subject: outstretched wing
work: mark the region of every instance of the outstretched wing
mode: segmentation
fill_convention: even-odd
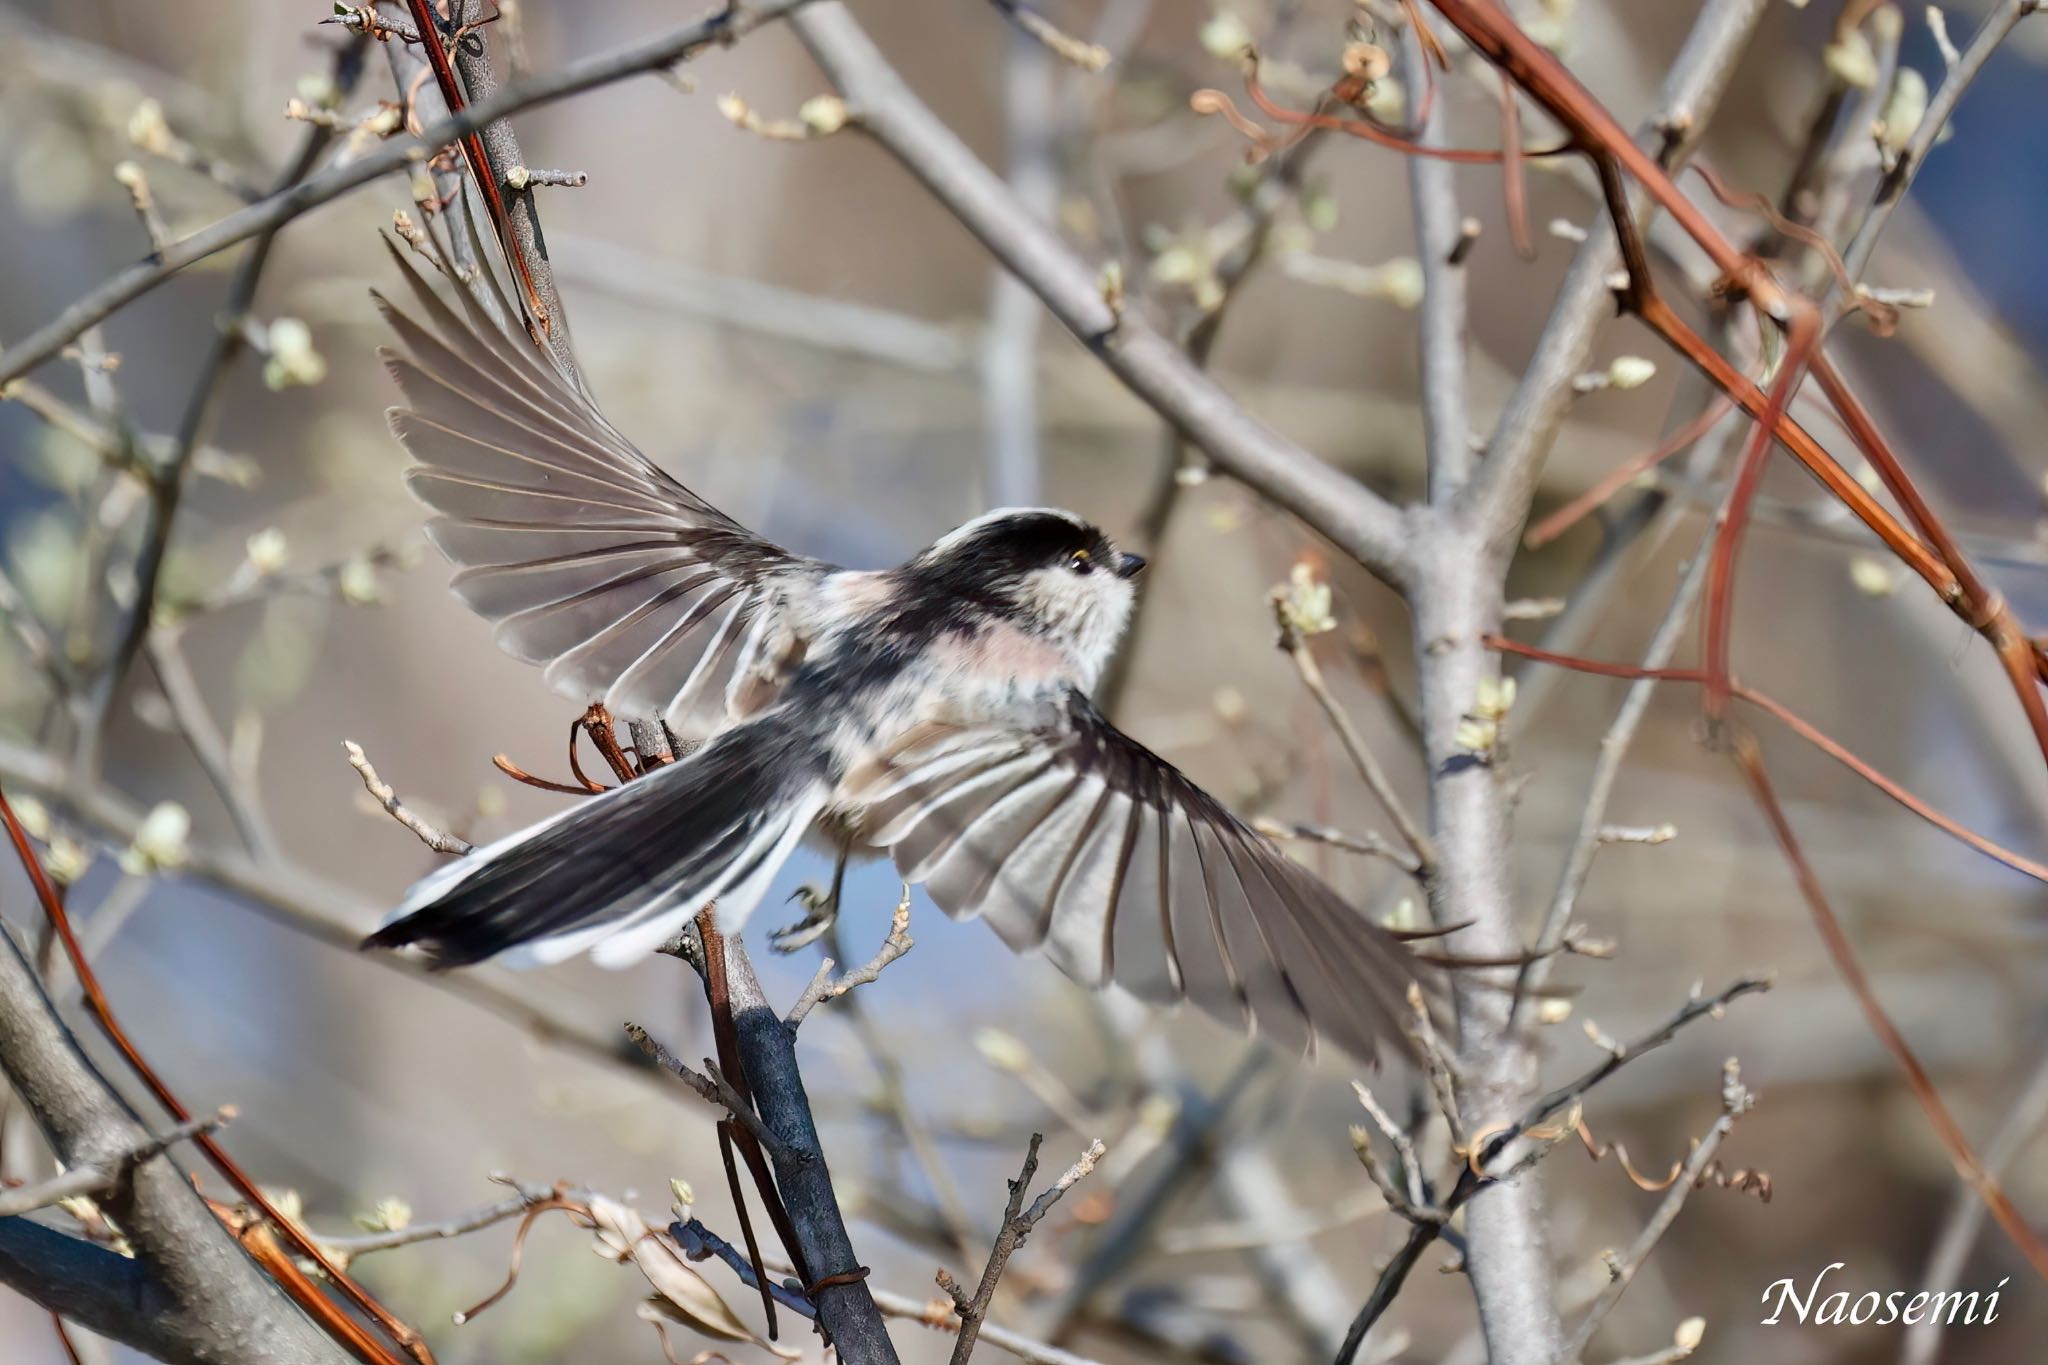
[[[451,586],[476,612],[495,624],[497,643],[516,657],[545,666],[548,685],[581,701],[601,701],[621,716],[660,716],[685,740],[704,738],[727,725],[727,692],[736,676],[771,689],[779,669],[804,648],[788,604],[813,590],[831,566],[791,554],[742,527],[655,467],[604,419],[585,392],[525,338],[508,335],[461,289],[459,314],[393,249],[424,324],[376,296],[408,354],[381,351],[407,402],[388,413],[393,431],[418,462],[406,475],[412,491],[438,514],[427,524],[429,538],[458,569]]]
[[[1093,987],[1113,980],[1145,998],[1163,1002],[1185,997],[1220,1019],[1306,1051],[1324,1039],[1359,1060],[1371,1060],[1384,1043],[1407,1048],[1408,986],[1427,972],[1393,936],[1366,921],[1321,880],[1277,850],[1171,765],[1118,730],[1076,691],[1055,723],[1039,730],[947,729],[913,739],[864,791],[866,836],[889,849],[903,877],[924,883],[934,902],[958,919],[980,914],[1016,950],[1043,949],[1071,978]]]

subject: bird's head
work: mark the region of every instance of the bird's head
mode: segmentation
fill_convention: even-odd
[[[1057,644],[1068,655],[1085,686],[1091,686],[1112,655],[1136,600],[1133,580],[1146,564],[1142,557],[1119,551],[1099,528],[1065,511],[1035,509],[1002,509],[971,521],[934,544],[916,562],[937,579],[937,586],[997,604],[1013,622]]]

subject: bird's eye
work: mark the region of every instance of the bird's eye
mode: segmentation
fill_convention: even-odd
[[[1070,557],[1068,561],[1068,567],[1077,573],[1086,574],[1092,572],[1094,566],[1090,554],[1085,550],[1076,550]]]

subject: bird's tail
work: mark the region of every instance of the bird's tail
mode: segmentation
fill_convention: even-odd
[[[560,814],[478,850],[418,882],[392,917],[363,943],[365,947],[420,946],[439,967],[463,966],[516,949],[514,965],[559,962],[587,949],[604,966],[628,966],[659,947],[708,903],[718,901],[722,927],[734,930],[750,913],[827,799],[822,774],[804,760],[802,737],[771,717],[729,730],[698,751],[639,779],[582,801]]]

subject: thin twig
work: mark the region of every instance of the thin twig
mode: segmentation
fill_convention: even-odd
[[[413,833],[430,849],[443,854],[465,855],[474,851],[474,845],[458,836],[444,832],[410,810],[402,801],[391,786],[380,778],[361,746],[351,740],[344,740],[343,745],[351,767],[357,771],[369,795],[402,826]]]
[[[1104,298],[1099,271],[1079,260],[1050,227],[1021,208],[1015,196],[905,84],[846,8],[835,0],[818,0],[790,20],[794,30],[857,115],[856,126],[883,146],[1044,301],[1048,308],[1128,387],[1228,474],[1251,485],[1325,535],[1377,575],[1396,585],[1408,579],[1408,534],[1398,508],[1254,418],[1191,361],[1186,353],[1130,310],[1119,311]]]
[[[1529,989],[1542,985],[1550,952],[1564,941],[1577,900],[1587,882],[1600,847],[1599,835],[1626,756],[1652,700],[1656,681],[1645,677],[1631,685],[1601,741],[1574,839],[1534,943],[1537,957],[1519,976],[1509,1019],[1510,1028],[1516,1026]],[[1702,544],[1682,571],[1679,582],[1643,655],[1643,667],[1651,669],[1666,667],[1686,633],[1693,607],[1704,585],[1710,553],[1710,542]]]
[[[729,8],[651,39],[524,79],[424,130],[419,139],[387,143],[342,167],[337,167],[256,202],[169,246],[159,255],[118,272],[0,355],[0,384],[55,356],[87,328],[191,265],[247,239],[274,230],[310,210],[388,174],[427,160],[436,148],[496,120],[646,72],[667,69],[711,47],[723,45],[795,11],[810,0],[758,0],[745,6]]]
[[[655,1065],[675,1076],[708,1101],[724,1108],[772,1155],[785,1160],[790,1154],[787,1145],[764,1123],[752,1104],[740,1095],[715,1064],[710,1064],[701,1072],[689,1066],[637,1024],[629,1022],[623,1026],[627,1035]]]
[[[449,1239],[484,1229],[520,1216],[537,1205],[557,1196],[553,1187],[531,1185],[495,1176],[497,1183],[512,1185],[518,1191],[513,1196],[442,1221],[432,1222],[409,1222],[403,1227],[354,1235],[316,1238],[327,1251],[348,1263],[362,1256],[430,1241]]]
[[[1369,1132],[1361,1126],[1351,1128],[1352,1146],[1366,1172],[1389,1208],[1410,1222],[1445,1221],[1448,1215],[1427,1205],[1421,1185],[1419,1164],[1411,1140],[1390,1118],[1363,1084],[1354,1081],[1354,1090],[1376,1125],[1395,1147],[1409,1188],[1403,1191],[1380,1165],[1372,1146]]]
[[[830,957],[823,960],[813,978],[785,1016],[785,1023],[794,1031],[817,1005],[839,998],[855,988],[873,982],[887,966],[904,956],[915,943],[908,933],[911,896],[907,882],[903,888],[903,895],[892,915],[891,927],[880,949],[868,963],[834,978],[831,974],[834,964]]]
[[[1493,1173],[1492,1164],[1523,1136],[1541,1128],[1559,1110],[1570,1105],[1625,1064],[1667,1043],[1679,1030],[1700,1017],[1719,1017],[1726,1004],[1742,995],[1769,988],[1768,978],[1743,978],[1711,998],[1694,992],[1683,1007],[1662,1025],[1632,1042],[1611,1049],[1605,1061],[1528,1105],[1514,1122],[1473,1133],[1467,1160],[1452,1191],[1436,1206],[1446,1217],[1444,1222],[1426,1218],[1412,1223],[1407,1240],[1385,1266],[1353,1322],[1336,1359],[1338,1365],[1350,1365],[1367,1335],[1388,1309],[1423,1253],[1441,1236],[1450,1215],[1466,1204],[1481,1190],[1509,1172]],[[1517,1161],[1510,1169],[1519,1169],[1524,1163]]]
[[[990,1322],[983,1322],[979,1329],[980,1338],[1006,1351],[1026,1365],[1102,1365],[1098,1361]],[[877,1307],[887,1316],[914,1322],[931,1329],[956,1333],[961,1330],[960,1319],[951,1302],[945,1298],[918,1300],[875,1288],[872,1292]]]
[[[1626,1253],[1610,1266],[1611,1283],[1601,1292],[1573,1332],[1562,1359],[1576,1360],[1682,1209],[1693,1190],[1699,1186],[1718,1149],[1735,1124],[1755,1103],[1754,1096],[1742,1085],[1736,1059],[1730,1058],[1723,1065],[1722,1096],[1723,1112],[1695,1146],[1664,1199]]]
[[[1738,734],[1733,754],[1791,867],[1799,889],[1835,967],[1863,1011],[1870,1028],[1898,1064],[1912,1092],[1962,1180],[1976,1191],[2004,1232],[2038,1274],[2048,1279],[2048,1246],[2019,1212],[1992,1172],[1980,1161],[1915,1053],[1882,1006],[1787,819],[1753,738]]]
[[[1092,1172],[1105,1151],[1105,1144],[1097,1138],[1067,1171],[1026,1208],[1030,1183],[1037,1170],[1042,1134],[1033,1133],[1019,1177],[1009,1183],[1010,1193],[1002,1224],[975,1293],[969,1298],[944,1270],[938,1271],[938,1281],[951,1297],[959,1319],[959,1336],[951,1356],[951,1365],[968,1365],[1003,1269],[1031,1231],[1069,1189]]]
[[[95,1022],[156,1101],[176,1122],[189,1122],[194,1117],[142,1055],[111,1009],[111,1005],[74,933],[64,906],[5,795],[0,793],[0,817],[49,922],[64,949]],[[433,1365],[434,1355],[422,1337],[331,1262],[297,1223],[281,1215],[272,1200],[206,1131],[196,1131],[191,1138],[219,1174],[275,1229],[276,1235],[316,1265],[330,1283],[420,1365]],[[280,1281],[301,1307],[335,1337],[381,1365],[390,1365],[400,1359],[333,1303],[303,1273]]]
[[[141,543],[133,562],[134,594],[112,652],[95,679],[74,741],[73,780],[87,783],[99,775],[106,730],[116,701],[155,623],[159,586],[191,465],[221,383],[245,343],[241,325],[248,316],[284,220],[256,227],[254,244],[234,270],[207,353],[187,397],[168,453],[148,471],[149,506]],[[308,127],[292,162],[273,185],[268,202],[285,199],[304,187],[333,133],[317,125]],[[350,88],[361,66],[361,43],[357,40],[335,54],[334,79],[340,89]],[[150,259],[161,269],[178,253],[175,247],[153,251]],[[16,347],[0,358],[0,369],[13,360]],[[100,320],[93,317],[79,331]]]
[[[1091,74],[1103,72],[1111,63],[1111,52],[1099,44],[1080,39],[1066,33],[1022,0],[992,0],[993,4],[1022,32],[1063,60]]]
[[[1293,663],[1304,684],[1326,716],[1363,780],[1396,828],[1413,857],[1416,875],[1426,881],[1433,875],[1439,858],[1434,844],[1405,805],[1386,772],[1357,729],[1350,716],[1334,698],[1303,632],[1297,628],[1276,596],[1275,614],[1279,629],[1279,646]]]
[[[1385,859],[1412,875],[1420,874],[1420,864],[1412,852],[1373,832],[1354,833],[1322,825],[1281,821],[1259,816],[1251,822],[1257,832],[1271,839],[1310,841],[1364,855]]]
[[[73,1198],[102,1194],[114,1186],[136,1165],[158,1155],[177,1143],[218,1129],[236,1117],[234,1106],[224,1106],[211,1114],[183,1122],[166,1131],[137,1142],[113,1158],[72,1167],[56,1176],[36,1184],[0,1189],[0,1218],[17,1216]]]
[[[1997,9],[1987,16],[1961,57],[1949,64],[1944,80],[1932,96],[1914,133],[1878,186],[1875,202],[1842,257],[1849,278],[1861,278],[1895,207],[1903,199],[1962,98],[1990,58],[2021,20],[2041,8],[2041,0],[2002,0]]]
[[[1951,1291],[1960,1279],[1984,1220],[1985,1204],[1966,1188],[1956,1190],[1952,1205],[1932,1248],[1920,1282],[1931,1295]],[[2043,1055],[1985,1147],[1984,1162],[1987,1171],[1999,1176],[2035,1140],[2048,1117],[2048,1054]],[[1900,1356],[1900,1365],[1934,1365],[1939,1352],[1943,1323],[1939,1316],[1931,1312],[1909,1327]]]

